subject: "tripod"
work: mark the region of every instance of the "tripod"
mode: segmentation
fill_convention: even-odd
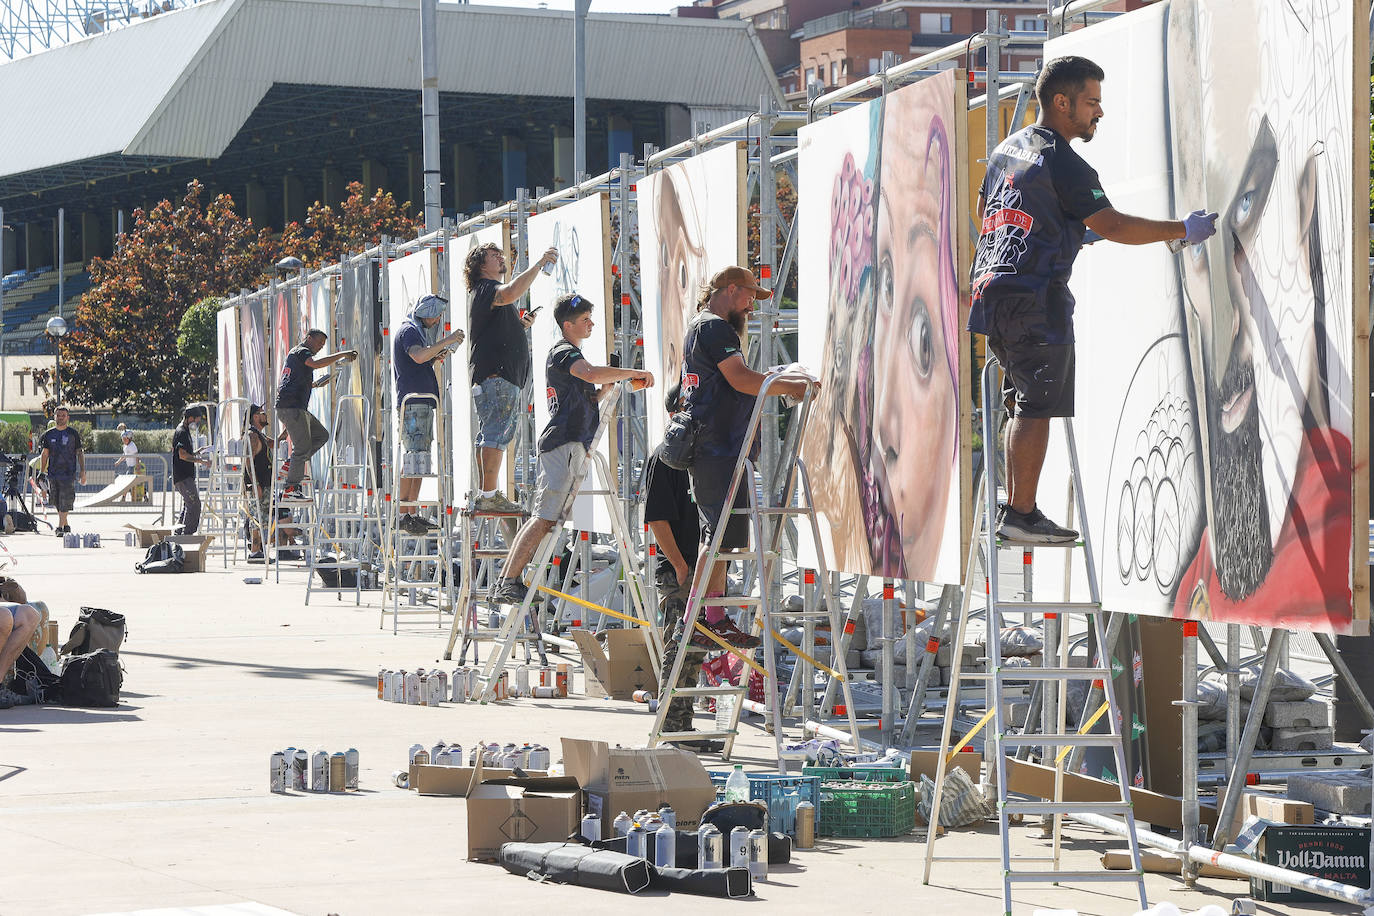
[[[34,516],[25,500],[21,484],[26,462],[22,459],[0,454],[0,459],[6,466],[3,491],[3,496],[7,506],[7,513],[13,524],[13,531],[37,532],[39,520]],[[53,529],[52,524],[43,519],[42,523]]]

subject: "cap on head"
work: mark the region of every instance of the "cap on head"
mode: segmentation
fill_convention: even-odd
[[[126,428],[127,429],[121,430],[121,437],[124,439],[132,439],[133,435],[132,431]]]
[[[759,284],[753,272],[744,267],[736,266],[729,266],[715,273],[711,278],[708,285],[712,291],[720,290],[732,285],[751,290],[755,299],[769,299],[772,295],[772,291],[764,288]]]
[[[183,419],[189,419],[204,417],[204,412],[199,408],[195,407],[188,407],[183,410]]]
[[[419,299],[412,308],[411,315],[416,318],[423,319],[431,319],[441,317],[447,304],[446,300],[434,294],[427,294]]]

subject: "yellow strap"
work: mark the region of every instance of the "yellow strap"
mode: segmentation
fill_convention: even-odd
[[[773,637],[796,655],[802,658],[815,667],[826,672],[835,678],[842,678],[838,672],[826,665],[820,662],[793,644],[780,634],[777,630],[772,631]]]
[[[947,764],[953,761],[955,757],[977,734],[980,730],[986,726],[996,713],[995,709],[988,711],[962,739],[951,750],[946,759]]]
[[[1085,735],[1092,728],[1108,709],[1110,703],[1104,702],[1097,710],[1078,730],[1078,735]],[[1055,762],[1057,767],[1069,753],[1072,747],[1065,747],[1056,755]]]
[[[560,591],[544,586],[537,586],[537,591],[542,591],[562,599],[634,624],[643,627],[651,626],[648,622],[632,615],[628,615]]]
[[[699,622],[694,624],[696,630],[702,633],[715,642],[724,650],[739,658],[745,663],[760,673],[762,677],[767,677],[766,669],[754,661],[750,657],[709,630]]]

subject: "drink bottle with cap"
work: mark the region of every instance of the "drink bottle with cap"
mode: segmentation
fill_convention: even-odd
[[[723,799],[727,802],[740,802],[749,800],[749,781],[740,764],[735,764],[733,770],[726,781]]]

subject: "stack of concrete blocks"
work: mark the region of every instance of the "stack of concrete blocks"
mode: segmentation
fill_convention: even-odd
[[[1346,772],[1329,772],[1295,775],[1288,777],[1288,794],[1290,798],[1311,803],[1315,808],[1337,814],[1370,816],[1371,812],[1372,783],[1368,769]]]
[[[1273,729],[1268,745],[1271,751],[1291,751],[1322,750],[1332,748],[1334,741],[1334,731],[1331,720],[1331,708],[1326,701],[1315,697],[1296,701],[1272,701],[1265,707],[1263,724]],[[1368,807],[1369,780],[1365,778],[1366,790],[1366,812]]]
[[[1330,705],[1325,699],[1313,695],[1316,691],[1315,685],[1290,671],[1279,669],[1263,714],[1262,729],[1257,745],[1262,750],[1298,752],[1327,750],[1333,746],[1334,738]],[[1224,751],[1226,708],[1226,678],[1223,672],[1211,671],[1199,683],[1199,698],[1202,702],[1198,717],[1203,720],[1199,735],[1199,751],[1204,752]],[[1240,711],[1241,717],[1248,717],[1255,687],[1254,672],[1248,670],[1242,677]]]

